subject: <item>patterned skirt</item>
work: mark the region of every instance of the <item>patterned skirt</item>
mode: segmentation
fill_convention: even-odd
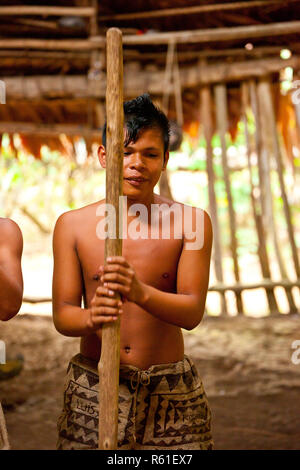
[[[118,449],[155,450],[208,450],[213,448],[213,442],[211,432],[211,412],[202,382],[192,361],[185,355],[183,360],[174,363],[154,365],[145,371],[131,365],[120,364],[119,399],[118,430]],[[77,353],[71,360],[68,367],[64,390],[64,403],[63,410],[58,420],[58,436],[57,449],[63,450],[82,449],[98,449],[98,398],[99,380],[96,362]]]

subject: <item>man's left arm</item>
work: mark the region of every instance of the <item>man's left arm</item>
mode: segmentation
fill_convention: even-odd
[[[161,320],[188,330],[195,328],[200,322],[203,317],[209,281],[210,262],[213,236],[211,220],[208,214],[204,210],[202,214],[201,235],[200,247],[195,246],[191,248],[192,244],[190,239],[185,236],[184,241],[183,249],[179,260],[177,272],[177,294],[162,291],[139,281],[136,277],[133,268],[126,261],[122,262],[119,261],[119,269],[114,273],[115,279],[105,269],[103,281],[108,283],[108,288],[117,290],[130,301],[134,302],[151,314]],[[116,257],[110,262],[113,267],[116,262]],[[195,209],[192,213],[194,217],[199,209]]]
[[[21,232],[17,224],[8,219],[2,219],[0,226],[0,320],[6,321],[8,320],[17,314],[21,306],[23,293],[23,280],[21,266],[21,259],[23,247],[23,240]]]

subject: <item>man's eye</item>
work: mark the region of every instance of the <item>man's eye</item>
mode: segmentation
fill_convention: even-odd
[[[148,154],[148,156],[152,157],[156,157],[158,155],[156,154]]]

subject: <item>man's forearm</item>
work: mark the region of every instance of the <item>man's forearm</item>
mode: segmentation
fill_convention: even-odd
[[[54,308],[53,316],[54,320],[54,325],[58,332],[66,336],[76,337],[85,336],[92,333],[90,328],[87,323],[90,316],[90,310],[88,309],[72,305],[65,305],[58,308]]]
[[[146,284],[142,284],[143,290],[143,294],[138,304],[140,306],[148,312],[161,320],[175,325],[188,330],[195,328],[200,322],[204,313],[205,297],[200,304],[198,298],[192,295],[180,294],[164,292]]]
[[[2,267],[0,267],[0,320],[6,321],[8,320],[17,314],[21,306],[22,300],[22,286],[18,286],[16,281],[9,278]]]

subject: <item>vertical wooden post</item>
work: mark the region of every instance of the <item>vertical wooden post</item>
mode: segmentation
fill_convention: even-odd
[[[204,137],[206,142],[206,166],[208,181],[208,189],[210,213],[212,218],[214,237],[213,250],[213,256],[216,278],[218,282],[223,284],[222,254],[220,232],[217,210],[217,204],[215,190],[215,176],[213,166],[213,151],[211,142],[213,135],[212,110],[211,95],[210,86],[206,85],[200,89],[200,111]],[[224,291],[220,292],[221,304],[221,314],[227,313],[226,298]]]
[[[123,110],[123,66],[122,43],[122,32],[116,28],[110,28],[107,32],[107,79],[106,102],[107,124],[106,167],[106,203],[114,206],[117,220],[109,220],[109,224],[115,224],[117,238],[106,238],[104,260],[109,256],[120,256],[122,252],[122,238],[119,238],[119,198],[122,194],[123,178],[123,127],[124,123]],[[110,450],[117,448],[118,426],[118,402],[119,380],[120,344],[120,318],[115,322],[104,324],[102,328],[102,338],[101,357],[98,365],[99,377],[99,449]]]
[[[226,85],[221,83],[214,86],[215,96],[217,126],[221,142],[222,158],[222,163],[225,185],[228,204],[230,227],[231,249],[234,268],[235,279],[238,283],[240,279],[237,250],[236,227],[236,219],[233,204],[233,200],[231,192],[229,168],[227,161],[226,138],[226,133],[228,129],[227,106]],[[241,291],[236,291],[236,300],[238,313],[244,313]]]
[[[276,255],[281,275],[283,279],[288,279],[288,277],[277,234],[275,218],[274,217],[273,202],[270,178],[270,163],[271,155],[276,155],[277,150],[274,141],[274,131],[276,134],[276,127],[273,108],[269,80],[265,77],[259,78],[257,89],[258,95],[259,121],[257,124],[261,127],[261,132],[263,147],[262,157],[264,164],[268,169],[265,173],[263,183],[266,189],[266,195],[268,198],[268,202],[267,206],[269,211],[268,218],[268,224],[270,224],[274,245]],[[293,298],[291,287],[286,287],[286,293],[291,313],[298,311]]]
[[[245,134],[247,149],[247,157],[250,185],[250,194],[252,210],[255,223],[258,240],[258,256],[260,263],[261,271],[264,279],[268,279],[271,280],[271,273],[265,239],[265,232],[262,220],[262,211],[259,202],[255,197],[254,192],[255,187],[253,183],[251,159],[251,145],[249,131],[248,127],[247,110],[249,102],[249,82],[242,82],[241,88],[242,102],[242,114],[245,130]],[[270,313],[274,313],[279,312],[279,310],[273,286],[270,288],[266,288],[266,293],[268,301]],[[258,160],[260,160],[260,156],[258,156]]]
[[[265,92],[265,101],[266,111],[269,115],[269,122],[274,154],[277,170],[281,192],[281,196],[283,201],[283,209],[286,221],[289,240],[291,248],[293,261],[296,275],[299,280],[300,276],[300,269],[298,256],[296,244],[295,242],[294,231],[291,218],[291,213],[286,191],[283,172],[284,168],[283,169],[282,158],[278,138],[277,129],[272,99],[270,81],[266,76],[264,79],[261,79],[261,84],[264,84]]]

